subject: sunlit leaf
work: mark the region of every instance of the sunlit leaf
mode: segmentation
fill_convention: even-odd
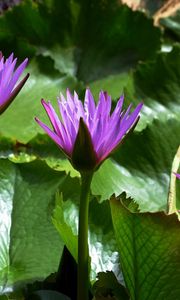
[[[1,160],[0,167],[0,259],[0,293],[10,292],[18,284],[23,284],[30,281],[43,279],[53,272],[57,270],[63,248],[63,244],[51,222],[51,216],[54,200],[54,194],[64,179],[65,175],[64,173],[53,171],[43,163],[37,161],[27,164],[14,164],[7,160]]]
[[[119,250],[124,278],[132,300],[153,300],[155,299],[160,300],[165,299],[169,300],[174,299],[179,299],[180,293],[178,283],[180,279],[179,257],[180,249],[180,224],[176,215],[174,214],[168,216],[161,212],[157,213],[146,213],[130,212],[119,199],[111,198],[111,209],[114,227]]]
[[[89,252],[91,260],[91,273],[90,277],[92,282],[96,279],[96,273],[108,270],[113,270],[118,278],[122,281],[122,275],[119,268],[119,258],[116,251],[116,243],[113,232],[112,228],[112,224],[108,202],[104,202],[99,205],[96,199],[92,199],[90,202],[89,229]],[[71,179],[69,176],[59,190],[62,194],[62,196],[57,196],[56,206],[54,210],[53,218],[53,222],[59,233],[62,239],[71,253],[77,262],[77,243],[78,223],[79,201],[80,187],[78,178]]]

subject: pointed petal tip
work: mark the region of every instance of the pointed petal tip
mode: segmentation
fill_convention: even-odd
[[[25,59],[22,63],[24,66],[25,68],[27,65],[29,60],[30,59],[26,58]]]
[[[137,106],[139,112],[140,112],[144,104],[143,102],[140,102]]]
[[[66,94],[72,96],[71,92],[69,88],[66,89]]]
[[[12,59],[11,58],[13,59],[14,57],[14,53],[13,52],[9,55],[8,59]]]
[[[34,119],[39,125],[40,121],[38,117],[34,117]]]
[[[144,102],[142,101],[138,104],[142,107],[144,104]]]
[[[78,95],[76,91],[74,89],[74,97],[77,97],[78,99]]]
[[[30,73],[27,73],[26,75],[22,80],[24,83],[25,85],[25,83],[30,76]]]
[[[28,63],[28,58],[25,58],[27,59],[23,59],[25,60],[20,64],[18,68],[22,69],[23,71],[25,69]],[[17,62],[17,58],[16,59],[15,57],[14,62]]]
[[[41,125],[39,126],[44,129],[46,132],[46,128],[50,129],[49,128],[49,127],[41,121],[38,117],[34,117],[34,120],[39,124],[37,125]]]
[[[46,102],[43,97],[41,100],[42,105],[47,103]]]
[[[89,87],[86,87],[85,93],[85,97],[87,97],[92,96],[92,95],[91,91]]]
[[[61,91],[58,97],[57,96],[58,102],[62,102],[64,98],[64,96]]]
[[[51,102],[48,100],[47,102],[46,100],[42,98],[41,101],[41,103],[45,109],[51,105]]]
[[[14,58],[14,61],[12,58],[12,63],[14,63],[14,67],[15,66],[17,62],[17,58]],[[24,63],[23,61],[21,65],[25,64]],[[24,65],[24,67],[25,67],[25,66]]]
[[[74,100],[74,98],[69,88],[67,88],[66,91],[66,98],[67,96],[66,101],[69,102],[69,98],[72,100]],[[64,101],[63,100],[63,102],[64,102]]]
[[[122,94],[119,98],[117,103],[122,103],[123,106],[124,100],[124,94]]]

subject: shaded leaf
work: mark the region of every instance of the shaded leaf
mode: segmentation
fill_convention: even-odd
[[[177,10],[172,16],[168,16],[164,18],[161,18],[160,20],[160,24],[163,25],[168,32],[171,33],[171,37],[173,33],[174,37],[175,35],[176,40],[180,41],[179,40],[180,36],[180,10]],[[180,9],[180,3],[178,8]]]
[[[27,51],[31,57],[36,52],[38,47],[46,46],[48,47],[52,46],[58,42],[61,42],[61,46],[62,45],[68,44],[69,38],[67,37],[71,35],[72,27],[72,22],[70,6],[70,1],[58,0],[54,0],[39,2],[28,0],[23,0],[20,4],[16,6],[11,10],[7,11],[5,14],[0,17],[0,32],[1,50],[6,53],[16,49],[17,55],[24,56]]]
[[[88,82],[105,77],[110,74],[115,74],[119,72],[127,72],[130,68],[134,67],[139,60],[144,60],[148,58],[153,57],[160,46],[160,32],[158,28],[153,27],[152,20],[148,19],[142,12],[134,12],[126,6],[121,6],[118,1],[92,1],[87,0],[85,1],[79,1],[81,4],[78,32],[80,42],[79,46],[82,51],[79,59],[78,74],[77,72],[78,78],[82,79],[86,82]]]
[[[170,119],[175,118],[179,119],[180,115],[180,99],[179,95],[180,89],[179,83],[180,69],[180,46],[176,45],[171,52],[167,53],[161,53],[157,55],[156,59],[147,63],[140,63],[138,66],[136,71],[134,72],[125,89],[125,98],[127,102],[138,103],[143,100],[144,106],[142,113],[141,121],[138,125],[138,130],[140,130],[150,123],[155,119],[157,119],[165,122]]]
[[[31,300],[70,300],[70,298],[65,295],[62,294],[58,292],[49,290],[41,290],[34,292],[31,296]]]
[[[93,288],[95,291],[95,299],[104,299],[102,298],[108,299],[112,297],[114,299],[123,300],[127,300],[129,299],[129,295],[128,297],[125,287],[120,284],[117,280],[113,272],[108,271],[105,273],[99,273],[97,277],[98,277],[98,279],[95,283],[93,287]]]

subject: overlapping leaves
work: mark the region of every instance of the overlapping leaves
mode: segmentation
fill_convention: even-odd
[[[138,131],[128,138],[119,150],[113,156],[114,161],[107,161],[96,175],[94,179],[93,188],[93,193],[102,195],[102,199],[107,199],[114,191],[117,195],[124,190],[138,202],[142,211],[156,211],[166,209],[170,176],[172,162],[179,145],[180,137],[179,124],[180,109],[179,86],[179,70],[178,66],[180,62],[180,50],[177,45],[172,52],[167,54],[159,54],[154,62],[141,64],[130,80],[126,88],[126,98],[134,99],[135,103],[143,98],[144,100],[144,110],[138,127]]]
[[[120,280],[122,280],[122,275],[119,268],[119,257],[117,251],[116,243],[113,232],[112,225],[111,217],[109,209],[109,203],[105,202],[101,204],[98,204],[97,199],[92,199],[90,203],[89,230],[89,249],[91,260],[91,281],[94,281],[98,272],[109,270],[113,270]],[[78,180],[74,178],[67,177],[66,181],[60,191],[62,195],[57,195],[56,200],[56,204],[55,209],[53,215],[53,222],[59,233],[62,239],[71,253],[77,262],[77,238],[78,222],[79,200],[80,185]]]
[[[65,92],[66,87],[77,90],[83,97],[84,86],[89,85],[96,96],[100,89],[108,90],[115,102],[124,89],[126,103],[144,101],[142,116],[136,131],[125,142],[112,158],[106,161],[95,175],[92,185],[92,194],[100,197],[93,198],[90,204],[90,235],[91,279],[94,280],[98,271],[114,270],[117,276],[119,271],[119,260],[107,202],[97,204],[110,197],[113,193],[117,195],[124,191],[135,199],[141,211],[153,211],[166,210],[172,162],[180,141],[179,121],[180,111],[180,90],[179,86],[180,46],[175,44],[171,53],[157,53],[160,49],[160,29],[153,27],[153,22],[140,12],[133,12],[125,6],[121,6],[118,1],[60,1],[56,0],[36,1],[25,0],[0,18],[0,41],[5,54],[13,52],[22,57],[31,57],[29,68],[31,75],[24,89],[0,120],[0,157],[6,159],[1,161],[0,213],[7,218],[0,239],[0,270],[1,294],[18,282],[43,278],[57,269],[63,242],[65,242],[75,259],[77,255],[77,226],[79,183],[79,174],[73,171],[68,162],[50,140],[44,136],[34,121],[35,115],[43,119],[44,114],[40,104],[40,98],[50,99],[54,105],[59,92]],[[137,231],[139,225],[138,220],[142,218],[143,226],[151,226],[153,221],[150,215],[146,224],[143,215],[132,216],[121,206],[117,213],[124,220],[131,223],[133,218],[137,219]],[[57,228],[63,241],[59,241],[57,234],[50,221],[54,196],[57,190],[62,194],[55,208],[53,221]],[[128,285],[133,299],[144,299],[141,293],[140,298],[135,298],[134,293],[139,296],[139,289]],[[171,233],[177,238],[177,221]],[[36,161],[37,157],[46,161],[50,168],[43,161]],[[175,288],[174,297],[180,296]],[[42,258],[42,249],[47,251]],[[71,173],[67,178],[64,172]],[[130,248],[134,241],[130,240]],[[157,232],[162,233],[158,226]]]

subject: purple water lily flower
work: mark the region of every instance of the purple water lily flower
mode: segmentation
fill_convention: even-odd
[[[53,127],[53,130],[43,123],[37,118],[35,118],[37,122],[68,157],[76,167],[78,163],[74,163],[79,152],[79,161],[86,161],[85,165],[90,160],[94,162],[90,163],[92,170],[96,167],[109,156],[112,151],[118,146],[125,136],[136,124],[139,118],[139,114],[143,105],[143,103],[138,104],[134,111],[130,112],[132,105],[129,106],[126,111],[122,111],[124,97],[121,96],[113,112],[111,114],[111,97],[106,92],[100,91],[99,100],[96,106],[93,96],[88,88],[85,94],[85,99],[84,104],[80,101],[76,92],[72,96],[69,90],[67,90],[67,98],[65,99],[62,93],[58,99],[58,104],[61,116],[61,118],[59,118],[50,102],[41,101],[47,113]],[[81,170],[81,166],[76,168]]]
[[[0,115],[7,108],[19,92],[25,83],[27,79],[30,75],[28,74],[17,84],[18,81],[27,64],[28,60],[27,58],[21,63],[19,67],[15,70],[16,62],[17,62],[17,58],[12,58],[14,57],[13,53],[5,60],[4,56],[3,58],[1,51],[0,54]]]

